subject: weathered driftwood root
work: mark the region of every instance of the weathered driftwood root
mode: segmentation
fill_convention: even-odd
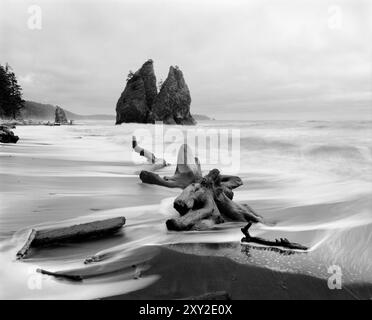
[[[44,246],[56,243],[79,241],[89,238],[102,237],[117,231],[125,224],[125,217],[118,217],[97,221],[65,227],[40,230],[32,230],[25,244],[17,254],[17,259],[25,259],[30,253],[31,248]]]
[[[176,171],[172,177],[161,177],[155,173],[143,170],[140,174],[140,178],[143,183],[154,184],[171,188],[180,188],[185,190],[174,200],[174,208],[180,213],[180,217],[169,219],[166,223],[168,229],[177,231],[186,230],[198,230],[207,229],[225,221],[255,222],[253,223],[263,222],[262,218],[253,211],[249,206],[236,203],[232,201],[234,194],[232,190],[242,185],[242,181],[238,176],[223,175],[216,169],[212,170],[203,178],[200,163],[198,158],[193,156],[191,149],[185,144],[180,147],[178,155]]]
[[[224,216],[225,220],[234,221],[239,221],[244,222],[251,221],[256,223],[263,222],[263,220],[252,208],[245,204],[240,204],[233,201],[227,196],[221,188],[217,188],[215,191],[215,200],[219,209]]]
[[[280,238],[280,240],[276,239],[275,241],[272,241],[257,237],[252,237],[249,233],[249,228],[251,227],[252,223],[248,223],[245,227],[241,229],[241,230],[245,237],[243,237],[241,241],[247,243],[254,243],[259,244],[265,246],[274,247],[278,247],[295,250],[302,250],[307,251],[308,249],[307,247],[297,243],[291,242],[288,239],[284,238]]]
[[[180,213],[180,217],[169,219],[166,223],[168,229],[176,231],[185,230],[202,230],[212,227],[217,224],[227,221],[253,222],[255,223],[263,221],[261,217],[256,214],[249,206],[239,204],[232,201],[232,192],[230,188],[232,188],[240,184],[241,180],[237,177],[224,176],[222,180],[218,169],[213,169],[203,178],[198,182],[190,185],[174,200],[174,208]]]
[[[205,187],[204,185],[195,184],[188,187],[193,189],[193,195],[183,203],[180,200],[174,204],[179,210],[181,216],[175,219],[170,219],[166,221],[167,229],[177,231],[190,230],[202,230],[210,228],[215,224],[222,223],[223,219],[214,201],[212,191]],[[179,206],[175,205],[179,202]]]

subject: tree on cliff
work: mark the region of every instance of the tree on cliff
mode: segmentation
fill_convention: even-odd
[[[22,90],[20,86],[17,81],[15,74],[7,63],[5,66],[0,65],[0,117],[11,118],[16,118],[20,115],[20,111],[23,107],[25,102],[22,98]]]
[[[134,74],[132,70],[130,70],[127,76],[126,82],[127,81],[128,83],[129,80],[133,78]]]
[[[157,86],[158,84],[158,91],[160,91],[164,83],[165,82],[161,79],[159,80]]]

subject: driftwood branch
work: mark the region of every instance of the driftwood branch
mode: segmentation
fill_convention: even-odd
[[[157,174],[150,171],[141,171],[140,178],[143,183],[152,184],[163,186],[171,188],[179,188],[184,189],[189,185],[201,179],[202,175],[200,165],[198,158],[192,156],[190,148],[185,144],[180,147],[178,155],[177,164],[176,169],[174,175],[169,177],[167,176],[161,177]]]
[[[117,231],[125,224],[125,217],[117,217],[108,219],[70,226],[66,227],[48,229],[38,230],[32,230],[25,244],[17,254],[17,259],[25,259],[30,253],[31,248],[36,247],[46,246],[51,244],[84,240],[88,238],[104,237]]]
[[[134,151],[138,153],[142,156],[146,158],[152,165],[152,167],[151,171],[159,170],[160,169],[168,165],[168,164],[164,159],[158,158],[151,152],[139,146],[138,145],[135,135],[132,138],[132,147]]]
[[[245,237],[243,237],[241,241],[247,243],[254,243],[259,244],[264,246],[285,248],[295,250],[302,250],[307,251],[308,249],[307,247],[300,244],[294,242],[290,242],[288,239],[284,238],[280,238],[280,240],[276,239],[275,241],[272,241],[257,237],[254,237],[249,234],[249,229],[252,225],[252,223],[248,223],[245,227],[241,229],[241,230]]]
[[[62,272],[52,272],[42,269],[39,268],[35,270],[38,271],[36,272],[46,275],[53,276],[57,278],[61,278],[74,281],[81,281],[84,279],[79,275],[73,275],[65,274]]]

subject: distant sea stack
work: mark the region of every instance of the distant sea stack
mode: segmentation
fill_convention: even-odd
[[[116,110],[116,124],[132,122],[141,123],[153,123],[156,121],[162,121],[166,124],[180,124],[191,125],[196,123],[190,113],[191,96],[181,70],[177,67],[171,66],[166,80],[165,80],[158,94],[156,83],[156,77],[154,71],[152,60],[147,60],[142,67],[128,78],[126,86],[117,103]]]
[[[67,124],[68,122],[66,115],[63,109],[58,106],[56,106],[55,115],[55,123],[63,124]]]

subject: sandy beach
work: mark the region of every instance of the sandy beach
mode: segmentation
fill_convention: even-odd
[[[199,295],[212,291],[224,290],[234,299],[371,299],[371,204],[370,191],[371,183],[365,174],[370,168],[370,161],[362,153],[369,141],[354,143],[369,130],[367,125],[356,123],[344,138],[339,138],[341,128],[337,124],[327,124],[330,129],[319,129],[317,123],[300,123],[270,124],[264,122],[232,123],[207,122],[199,127],[239,127],[242,131],[242,159],[240,172],[244,185],[235,192],[236,201],[247,203],[265,218],[266,225],[256,224],[252,229],[252,234],[269,239],[284,237],[310,247],[309,253],[291,255],[241,246],[241,223],[225,223],[212,230],[200,232],[170,232],[166,230],[165,221],[176,214],[172,202],[181,190],[142,184],[138,178],[138,171],[147,164],[133,162],[131,150],[131,131],[139,125],[115,126],[107,122],[92,122],[60,127],[26,126],[19,127],[14,131],[22,138],[16,145],[0,145],[0,188],[1,194],[0,255],[1,263],[0,276],[3,287],[0,298],[41,299],[176,299]],[[23,262],[15,260],[15,255],[25,241],[30,228],[55,227],[125,215],[127,223],[119,233],[105,239],[59,245],[34,251],[31,257]],[[37,268],[82,275],[83,282],[75,283],[36,274]],[[342,267],[342,290],[330,290],[328,286],[329,269],[333,264]],[[333,148],[340,141],[360,149],[360,154]],[[100,257],[98,262],[84,265],[84,260],[92,256]],[[162,169],[161,174],[171,175],[174,169],[173,165]],[[318,145],[328,136],[329,151]],[[41,289],[36,291],[32,284],[35,279],[41,283]],[[313,162],[318,161],[317,165],[309,166],[308,157]],[[296,140],[299,132],[303,135],[301,140]],[[202,167],[207,172],[211,165]]]

